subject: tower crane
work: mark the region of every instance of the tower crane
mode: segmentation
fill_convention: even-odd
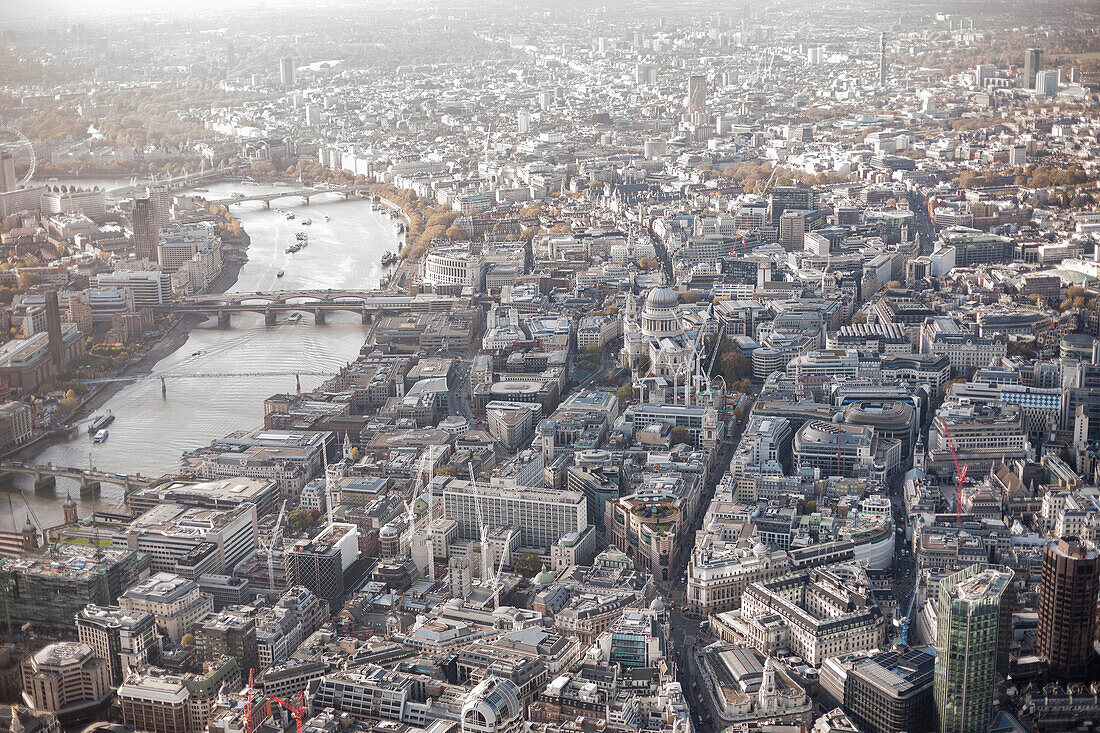
[[[304,704],[304,693],[298,690],[297,697],[297,704],[293,705],[276,696],[272,695],[271,698],[289,712],[291,713],[295,721],[296,729],[296,733],[302,733],[303,727],[303,721],[306,710]]]
[[[956,472],[957,480],[956,519],[956,524],[961,524],[961,490],[964,479],[965,480],[968,468],[968,464],[963,464],[962,468],[960,469],[952,437],[948,425],[944,421],[944,428],[948,443],[952,456]]]
[[[771,188],[777,176],[780,167],[777,161],[773,166],[772,170],[764,186],[760,191],[760,195],[766,195]]]
[[[261,545],[261,549],[266,549],[268,577],[274,591],[275,587],[274,564],[273,552],[276,546],[280,543],[281,537],[281,525],[285,519],[287,502],[288,501],[284,500],[275,525],[265,548]]]
[[[254,693],[254,669],[250,668],[247,691],[247,698],[245,702],[245,727],[246,733],[254,733],[254,726],[252,716],[252,712]]]
[[[720,322],[718,331],[716,337],[714,347],[712,351],[709,365],[705,375],[705,380],[707,391],[710,391],[712,382],[713,374],[717,360],[719,351],[724,335],[724,324]]]
[[[488,527],[484,520],[479,499],[479,492],[474,472],[473,462],[469,460],[468,467],[473,487],[473,496],[480,535],[481,559],[481,576],[483,584],[489,578],[491,570],[488,560]]]
[[[503,564],[505,557],[505,552],[511,541],[513,535],[516,530],[513,528],[509,533],[505,541],[496,570],[490,577],[490,582],[493,594],[494,610],[499,609],[500,578],[503,572]]]

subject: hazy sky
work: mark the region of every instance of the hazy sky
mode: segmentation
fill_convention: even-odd
[[[195,14],[224,11],[227,6],[226,0],[114,0],[0,0],[0,21],[7,20],[34,21],[36,25],[51,25],[60,26],[66,23],[118,15],[155,17],[182,13]],[[303,4],[294,0],[234,0],[229,6],[235,11],[248,8],[276,8]],[[311,2],[309,7],[316,7],[318,3]]]

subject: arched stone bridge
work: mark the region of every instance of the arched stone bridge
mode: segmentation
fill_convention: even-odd
[[[127,495],[135,488],[149,484],[153,479],[138,474],[131,475],[101,471],[93,467],[87,469],[59,466],[48,464],[44,465],[5,460],[0,462],[0,487],[10,488],[14,475],[25,475],[34,477],[34,491],[49,490],[55,487],[57,477],[64,477],[79,481],[82,493],[97,490],[102,483],[107,483],[121,486]]]
[[[232,314],[249,312],[264,315],[267,325],[276,324],[278,314],[291,312],[312,313],[317,324],[324,324],[327,313],[341,311],[359,313],[363,323],[369,323],[376,312],[393,313],[412,311],[449,311],[456,299],[446,296],[429,295],[409,296],[382,295],[375,291],[333,290],[296,290],[247,293],[230,293],[190,296],[166,305],[155,307],[156,311],[174,313],[194,313],[217,316],[221,327],[229,327]]]

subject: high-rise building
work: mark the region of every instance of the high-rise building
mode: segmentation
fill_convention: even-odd
[[[155,616],[148,613],[123,610],[119,607],[88,605],[77,614],[76,621],[79,640],[89,646],[97,657],[107,660],[111,682],[115,686],[122,684],[129,670],[158,662],[160,649]]]
[[[105,290],[128,290],[132,296],[135,309],[139,309],[165,305],[171,301],[171,276],[164,271],[146,270],[129,271],[122,270],[110,273],[106,273],[96,276],[96,283],[99,288]]]
[[[49,290],[44,294],[45,302],[46,329],[50,354],[57,374],[63,372],[66,365],[58,294],[56,290]]]
[[[1060,81],[1060,70],[1054,69],[1039,71],[1035,77],[1035,84],[1034,89],[1039,94],[1052,97],[1057,95]]]
[[[184,635],[189,632],[195,623],[213,611],[213,599],[201,592],[196,582],[171,573],[157,573],[129,588],[119,599],[119,606],[123,611],[133,614],[148,614],[153,616],[159,633],[174,643],[179,643]]]
[[[89,296],[86,292],[76,294],[70,294],[67,303],[67,318],[68,322],[76,325],[82,335],[90,336],[94,330],[93,315]]]
[[[1036,77],[1041,68],[1041,64],[1042,50],[1037,48],[1030,48],[1025,52],[1024,65],[1024,74],[1023,83],[1025,88],[1031,89],[1035,88]]]
[[[146,555],[126,549],[103,548],[61,543],[49,554],[2,558],[0,562],[0,605],[9,613],[13,624],[17,626],[27,623],[70,630],[74,628],[76,615],[88,604],[110,605],[127,589],[147,574],[150,561]]]
[[[886,35],[884,31],[880,36],[879,61],[879,86],[885,86],[887,78],[886,42]]]
[[[285,88],[292,88],[295,84],[295,65],[293,57],[285,57],[280,59],[279,63],[280,83]]]
[[[157,249],[160,239],[160,230],[157,220],[155,203],[149,198],[140,198],[135,201],[132,225],[133,236],[132,241],[137,258],[157,262]]]
[[[1095,546],[1076,537],[1065,537],[1050,542],[1044,547],[1039,596],[1037,652],[1048,660],[1050,674],[1057,678],[1071,680],[1085,677],[1094,656],[1093,647],[1097,614],[1097,597],[1100,592],[1100,554]]]
[[[210,662],[227,655],[235,659],[243,675],[247,678],[248,670],[260,671],[256,621],[252,616],[227,609],[221,612],[211,614],[194,626],[196,642],[205,662]]]
[[[51,644],[28,658],[22,665],[24,703],[36,710],[53,712],[60,718],[71,720],[94,716],[107,703],[112,691],[107,662],[96,656],[87,644],[70,641]]]
[[[10,154],[0,154],[0,193],[16,190],[17,180],[15,172],[15,158]]]
[[[305,124],[309,127],[314,127],[320,125],[321,121],[321,107],[316,104],[308,104],[305,108]]]
[[[189,690],[180,677],[175,675],[145,675],[135,674],[117,688],[117,699],[124,724],[136,730],[148,731],[152,733],[189,733],[199,729],[191,724]]]
[[[935,657],[930,651],[914,649],[906,652],[895,651],[873,652],[861,659],[857,656],[851,663],[846,655],[829,661],[849,666],[843,688],[843,704],[845,709],[859,725],[861,730],[871,733],[901,733],[905,731],[931,730],[935,724],[933,700],[933,684]]]
[[[984,88],[988,82],[996,76],[996,66],[992,64],[980,64],[975,67],[975,85],[979,88]]]
[[[345,574],[358,558],[358,528],[354,525],[342,523],[331,523],[314,539],[297,541],[287,552],[285,558],[288,585],[305,587],[315,595],[328,601],[336,608],[340,608],[345,587],[344,582]]]
[[[798,185],[791,186],[775,186],[769,196],[770,219],[772,225],[778,227],[783,213],[788,210],[813,210],[817,208],[817,196],[814,188]]]
[[[517,485],[509,480],[488,484],[452,479],[443,488],[444,517],[458,523],[458,534],[461,539],[472,540],[480,537],[480,521],[489,526],[501,525],[520,528],[521,545],[527,547],[549,548],[568,532],[583,532],[587,526],[587,505],[583,494],[571,491],[558,491]]]
[[[992,721],[994,699],[998,678],[1007,671],[1013,600],[1013,571],[1002,566],[978,563],[942,579],[938,595],[934,699],[941,733],[986,733]]]
[[[151,201],[155,211],[156,220],[158,227],[162,230],[168,225],[170,217],[170,209],[172,196],[166,186],[146,186],[146,197]]]
[[[178,565],[186,560],[195,560],[189,554],[198,550],[207,551],[206,545],[210,545],[212,568],[204,568],[205,572],[221,573],[232,568],[256,551],[258,533],[255,505],[245,504],[225,510],[187,508],[178,504],[161,504],[134,520],[126,533],[128,545],[133,549],[149,555],[152,571],[173,573],[179,572]]]
[[[706,77],[702,75],[693,75],[689,77],[687,94],[686,98],[685,119],[689,124],[698,125],[704,124],[706,113],[706,102],[707,94]]]
[[[531,120],[531,112],[524,108],[517,111],[517,132],[520,134],[526,134],[530,132]]]

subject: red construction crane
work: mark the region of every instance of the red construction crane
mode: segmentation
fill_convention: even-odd
[[[297,698],[297,706],[292,705],[274,695],[270,698],[279,704],[293,715],[296,725],[296,733],[302,733],[303,729],[303,721],[305,713],[304,700],[304,693],[299,690]]]
[[[964,464],[960,470],[954,445],[948,426],[945,421],[944,426],[945,432],[954,463],[957,476],[956,524],[961,524],[961,489],[967,473],[968,464]]]
[[[245,727],[246,733],[253,733],[254,727],[252,717],[252,706],[254,694],[254,670],[250,668],[247,692],[247,696],[245,704]]]

